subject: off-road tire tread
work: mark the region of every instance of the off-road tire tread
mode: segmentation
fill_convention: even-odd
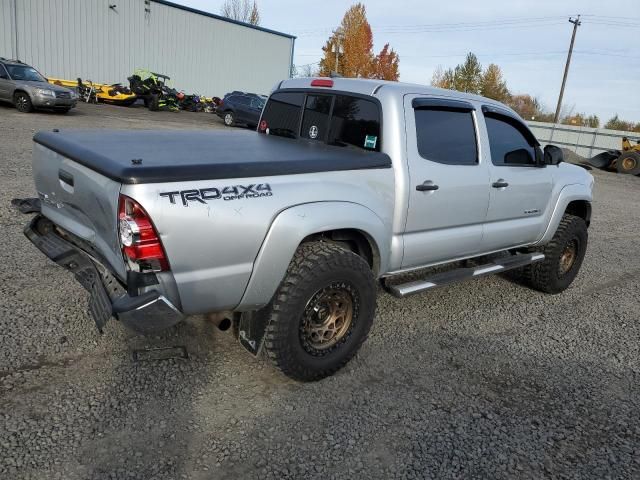
[[[586,223],[582,218],[569,214],[564,214],[556,231],[551,241],[542,248],[536,250],[545,254],[545,260],[528,266],[522,269],[522,279],[526,281],[531,287],[542,292],[554,294],[559,293],[566,288],[558,288],[552,280],[552,276],[559,266],[554,260],[556,256],[556,251],[564,247],[577,229],[584,229],[585,237],[585,244],[582,250],[586,250],[586,240],[588,237]],[[578,271],[580,267],[584,256],[584,251],[582,253],[578,252],[578,257],[574,266]]]
[[[334,244],[326,242],[309,242],[301,245],[296,252],[288,268],[285,277],[267,308],[270,312],[271,316],[265,335],[264,351],[274,365],[288,377],[301,381],[314,381],[332,375],[346,364],[357,352],[367,337],[373,320],[373,313],[370,318],[359,317],[358,321],[368,322],[365,328],[364,333],[350,348],[349,352],[339,363],[330,368],[319,370],[309,369],[301,365],[295,360],[288,341],[289,326],[283,316],[287,316],[287,306],[308,301],[299,287],[316,272],[324,272],[331,271],[337,268],[348,268],[362,273],[368,277],[374,304],[373,309],[375,313],[375,306],[376,286],[374,277],[366,261],[354,253]]]
[[[628,152],[623,152],[616,162],[616,168],[618,173],[636,175],[640,175],[640,153],[636,151],[626,151]],[[623,170],[622,165],[622,161],[626,158],[630,158],[628,157],[633,157],[636,161],[636,166],[633,170],[627,171]]]

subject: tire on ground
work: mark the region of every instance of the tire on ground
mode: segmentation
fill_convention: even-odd
[[[624,173],[634,175],[640,175],[640,152],[634,151],[628,151],[622,153],[620,157],[616,161],[616,166],[618,173]]]
[[[223,120],[225,125],[229,127],[233,127],[235,124],[235,117],[233,112],[231,111],[226,111],[224,114]]]
[[[24,92],[16,92],[14,96],[14,104],[17,110],[23,113],[29,113],[33,111],[33,106],[30,98],[28,94]]]
[[[557,294],[568,288],[575,278],[580,268],[586,252],[588,237],[588,232],[586,224],[582,218],[565,213],[551,241],[540,250],[546,256],[543,261],[533,264],[523,269],[522,277],[533,288],[546,293]]]
[[[148,103],[148,109],[151,111],[158,111],[159,109],[159,103],[160,99],[158,94],[151,94]]]
[[[371,269],[363,258],[335,244],[323,242],[309,242],[299,247],[275,295],[264,313],[270,316],[265,336],[264,348],[267,355],[279,370],[291,378],[301,381],[315,381],[331,375],[344,366],[356,353],[367,337],[375,315],[377,287]],[[328,331],[323,330],[332,319],[336,320]]]

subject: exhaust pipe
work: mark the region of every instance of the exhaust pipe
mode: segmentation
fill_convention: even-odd
[[[211,313],[206,316],[207,320],[211,321],[220,331],[225,331],[229,329],[232,325],[232,321],[230,317],[232,316],[232,312],[221,312],[219,313]]]

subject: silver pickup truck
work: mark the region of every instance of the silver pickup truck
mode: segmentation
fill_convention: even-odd
[[[38,197],[15,202],[26,213],[37,213],[25,229],[26,236],[48,257],[71,272],[90,293],[89,309],[100,331],[111,317],[142,333],[170,327],[189,315],[214,313],[233,329],[242,345],[256,355],[263,350],[286,375],[305,382],[329,376],[349,361],[367,337],[375,315],[377,286],[400,298],[458,281],[514,269],[534,288],[549,293],[560,293],[573,282],[585,255],[591,211],[593,177],[582,168],[562,162],[562,151],[554,146],[541,147],[520,117],[504,105],[482,97],[414,85],[373,80],[306,78],[281,81],[265,105],[257,131],[203,131],[168,134],[164,131],[41,131],[34,136],[33,171]],[[403,281],[403,273],[426,268],[419,280]]]

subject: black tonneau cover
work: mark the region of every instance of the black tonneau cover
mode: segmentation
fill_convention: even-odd
[[[330,146],[316,142],[289,139],[240,130],[232,131],[178,131],[164,130],[144,131],[106,130],[61,130],[38,132],[34,137],[34,141],[101,174],[121,183],[130,184],[267,176],[361,169],[391,168],[391,160],[386,154],[355,149]]]

